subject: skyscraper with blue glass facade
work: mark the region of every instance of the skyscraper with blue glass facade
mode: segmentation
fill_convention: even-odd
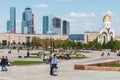
[[[28,34],[34,34],[34,28],[33,21],[34,23],[33,19],[34,21],[33,17],[34,17],[32,13],[32,9],[28,7],[26,8],[25,9],[25,10],[22,15],[22,33],[25,34],[23,33]]]
[[[7,32],[12,33],[16,33],[16,8],[14,7],[10,7],[10,19],[11,20],[7,21]]]
[[[10,24],[11,28],[11,31],[9,32],[14,33],[16,33],[16,11],[15,7],[10,7],[10,22],[11,26]]]
[[[62,24],[61,26],[62,21],[61,18],[55,17],[53,17],[52,22],[53,26],[52,24],[53,28],[52,29],[53,34],[60,35],[62,35]]]
[[[8,20],[7,23],[7,33],[10,33],[10,20]]]
[[[61,33],[61,19],[56,17],[50,16],[43,16],[43,34],[51,34],[60,35]]]
[[[68,21],[64,20],[63,19],[62,26],[62,34],[65,35],[69,35],[70,31],[69,33],[70,29],[70,23]]]
[[[47,33],[49,26],[49,17],[47,16],[43,16],[43,31],[42,29],[43,33],[43,34],[47,34]]]
[[[61,18],[50,16],[43,16],[43,34],[48,34],[61,35],[69,35],[70,27],[70,23],[68,21],[64,20],[61,19]]]

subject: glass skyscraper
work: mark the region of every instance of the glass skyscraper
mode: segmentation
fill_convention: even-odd
[[[61,23],[61,18],[55,17],[52,19],[53,29],[52,27],[53,34],[60,35],[62,35],[62,31],[60,30],[62,30]]]
[[[64,20],[63,21],[62,25],[63,23],[62,28],[63,31],[62,32],[63,35],[69,35],[70,27],[70,23],[68,21]]]
[[[43,34],[47,34],[47,33],[49,29],[48,30],[49,27],[49,17],[47,16],[43,16]]]
[[[22,33],[25,34],[23,33],[30,34],[34,34],[34,26],[33,24],[34,20],[33,22],[34,18],[32,17],[34,17],[32,13],[32,9],[28,7],[26,8],[25,9],[25,10],[22,15]]]
[[[10,33],[10,21],[8,19],[7,24],[7,33]]]
[[[47,16],[43,16],[43,34],[50,34],[61,35],[62,34],[61,27],[61,19],[57,17]]]
[[[16,33],[16,11],[15,7],[10,7],[10,24],[11,28],[10,26],[11,30],[10,28],[10,33]]]
[[[7,21],[7,32],[10,33],[16,33],[16,11],[15,7],[10,7],[10,20]]]

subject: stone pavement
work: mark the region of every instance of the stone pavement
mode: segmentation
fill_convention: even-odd
[[[82,60],[69,60],[67,61],[68,60],[61,62],[58,64],[59,68],[58,76],[50,76],[49,73],[49,64],[36,65],[26,66],[14,66],[8,67],[8,71],[6,72],[0,72],[0,80],[120,80],[120,72],[104,71],[86,71],[78,70],[74,70],[74,64],[80,62],[84,61]]]
[[[106,56],[101,58],[100,54],[102,53],[100,52],[92,51],[92,53],[89,53],[85,55],[91,58],[89,58],[80,60],[66,60],[62,61],[59,63],[58,64],[59,69],[58,76],[50,76],[49,73],[49,64],[36,65],[24,66],[12,66],[8,67],[8,71],[6,72],[0,72],[0,80],[120,80],[120,72],[106,71],[86,71],[78,70],[74,70],[74,64],[79,63],[84,63],[97,61],[106,60],[120,59],[120,57],[116,57],[114,52],[113,54],[112,52],[112,57],[106,57]],[[14,54],[17,55],[17,54],[18,53]],[[13,57],[15,56],[13,55],[12,55]]]

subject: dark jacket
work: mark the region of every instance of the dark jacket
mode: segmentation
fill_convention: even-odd
[[[1,63],[1,65],[6,64],[6,59],[4,58],[2,58]]]

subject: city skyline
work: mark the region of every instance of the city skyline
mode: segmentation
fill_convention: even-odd
[[[119,31],[120,29],[120,11],[118,6],[120,1],[119,0],[113,1],[115,0],[99,0],[89,0],[91,1],[85,0],[49,0],[29,0],[23,0],[19,1],[13,0],[5,0],[0,3],[2,7],[0,8],[1,10],[0,17],[0,25],[2,29],[0,29],[0,33],[5,32],[6,32],[6,23],[8,19],[9,21],[9,12],[10,7],[15,7],[16,9],[16,27],[17,33],[21,33],[21,27],[22,13],[26,7],[30,7],[32,10],[34,14],[35,18],[35,30],[37,34],[42,34],[42,17],[46,15],[51,15],[59,17],[70,22],[70,34],[82,34],[86,31],[92,31],[90,32],[96,31],[100,31],[98,30],[102,27],[103,17],[105,15],[106,11],[108,11],[111,17],[112,21],[111,20],[112,26],[110,27],[113,27],[115,29],[116,35],[120,35]],[[112,4],[114,3],[115,5]],[[2,9],[3,8],[4,6],[4,9]]]

